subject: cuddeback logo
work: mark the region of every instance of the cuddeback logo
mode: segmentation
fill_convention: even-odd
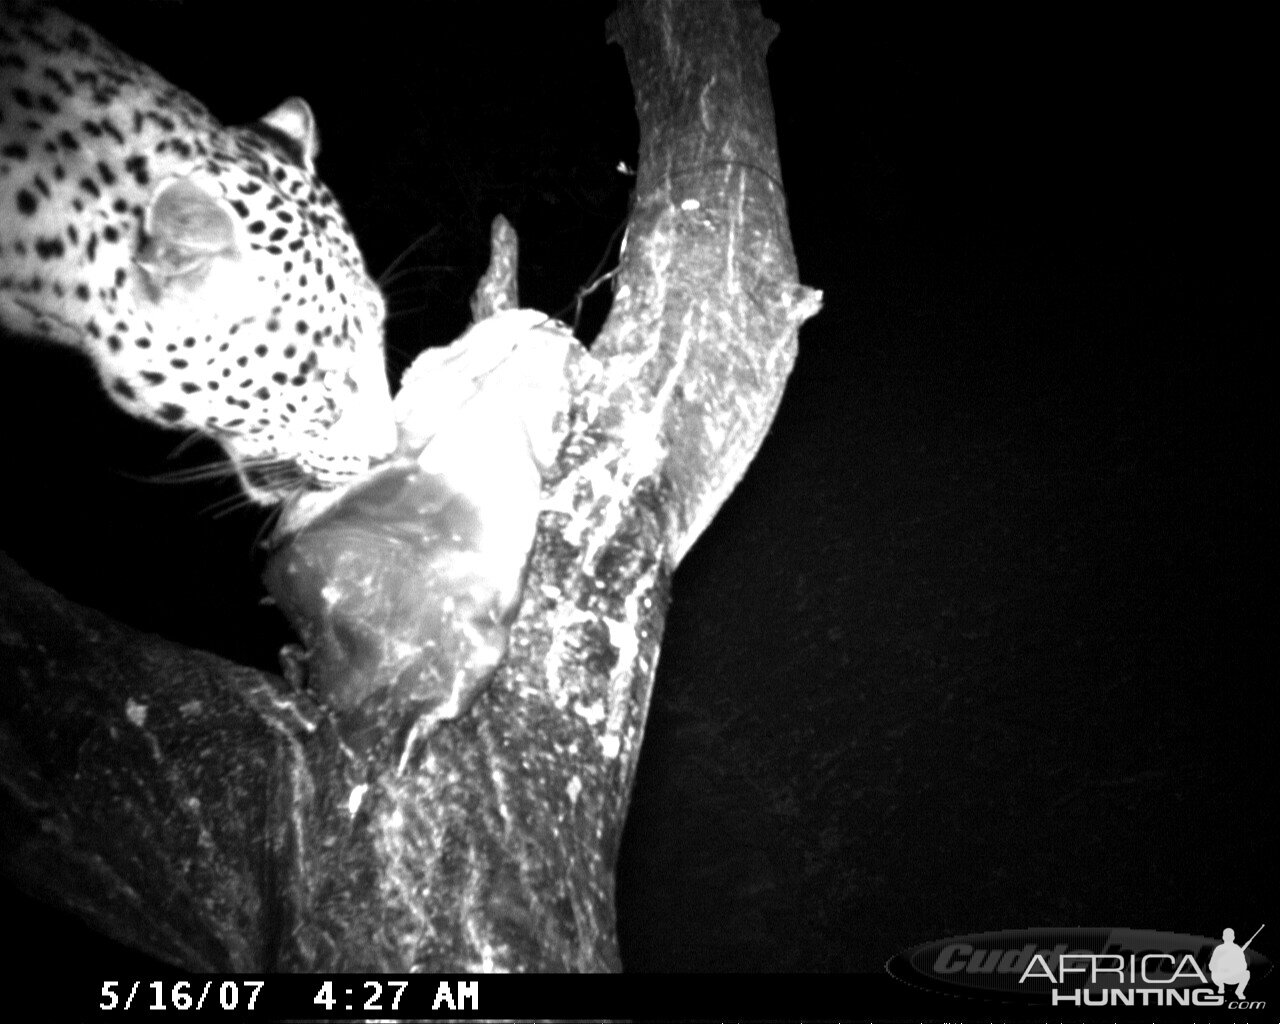
[[[1082,1007],[1150,1007],[1169,1006],[1265,1009],[1266,1002],[1244,994],[1271,971],[1270,961],[1250,946],[1262,927],[1241,945],[1236,943],[1234,929],[1226,928],[1219,939],[1189,934],[1125,929],[1052,929],[992,932],[949,938],[921,945],[895,956],[885,967],[897,980],[938,993],[1042,1005]]]

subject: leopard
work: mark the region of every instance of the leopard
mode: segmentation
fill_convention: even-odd
[[[279,506],[300,494],[340,490],[365,476],[392,456],[398,440],[384,353],[385,304],[342,209],[314,170],[320,147],[315,115],[304,99],[289,97],[254,123],[226,128],[196,99],[80,22],[50,6],[25,0],[0,0],[0,325],[9,333],[73,347],[89,358],[109,399],[129,414],[164,428],[197,432],[219,443],[251,503]]]

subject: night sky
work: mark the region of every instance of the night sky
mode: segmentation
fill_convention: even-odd
[[[801,331],[799,360],[775,427],[745,480],[680,569],[619,874],[619,933],[628,970],[877,971],[900,949],[952,934],[1030,926],[1119,925],[1212,935],[1277,919],[1274,856],[1260,839],[1276,825],[1271,711],[1276,611],[1272,570],[1274,377],[1263,371],[1260,250],[1275,228],[1262,141],[1274,134],[1274,109],[1264,110],[1259,25],[1209,21],[1124,24],[1025,16],[1023,23],[888,23],[808,5],[765,5],[782,30],[768,58],[800,281],[825,292],[825,309]],[[626,215],[637,129],[620,50],[604,46],[603,5],[306,5],[286,20],[287,4],[80,4],[80,15],[232,123],[253,120],[293,93],[311,102],[322,134],[321,173],[338,196],[388,299],[393,366],[462,330],[494,213],[505,212],[519,230],[524,303],[567,317]],[[261,600],[258,511],[210,512],[236,493],[233,483],[165,484],[156,475],[209,463],[215,450],[145,426],[117,413],[75,354],[22,343],[0,388],[9,474],[0,544],[43,581],[134,626],[270,669],[288,630]],[[58,946],[109,955],[74,929]],[[589,308],[584,340],[607,312]]]

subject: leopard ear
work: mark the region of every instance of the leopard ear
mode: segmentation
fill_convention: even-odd
[[[161,285],[175,277],[195,275],[207,268],[214,258],[235,251],[235,229],[230,210],[188,177],[173,177],[163,181],[153,194],[144,222],[146,237],[135,259],[136,263],[150,275],[155,283]]]
[[[297,144],[306,164],[311,167],[319,154],[320,142],[315,117],[307,102],[299,97],[291,97],[261,119],[263,123],[280,132]]]

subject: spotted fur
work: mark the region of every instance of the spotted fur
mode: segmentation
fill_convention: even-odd
[[[222,443],[252,499],[268,504],[302,486],[329,489],[355,478],[393,450],[396,437],[382,351],[383,302],[335,199],[313,172],[319,144],[311,111],[302,99],[289,99],[255,125],[226,129],[200,103],[77,22],[48,7],[0,0],[0,322],[12,331],[77,346],[91,358],[110,397],[130,413],[163,426],[201,431]]]

